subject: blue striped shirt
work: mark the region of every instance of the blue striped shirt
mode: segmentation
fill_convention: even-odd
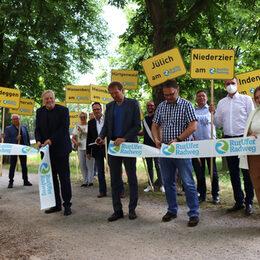
[[[161,126],[162,128],[162,142],[167,143],[176,138],[187,129],[190,122],[197,120],[194,108],[190,101],[178,97],[175,103],[171,104],[166,100],[160,103],[156,110],[154,117],[153,122]]]

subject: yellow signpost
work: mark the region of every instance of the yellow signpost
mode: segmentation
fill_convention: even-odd
[[[182,75],[186,74],[187,71],[183,61],[182,57],[178,48],[175,48],[170,50],[143,61],[141,62],[150,85],[152,87],[162,83],[170,79],[172,79]]]
[[[19,108],[20,102],[20,90],[8,88],[2,87],[0,87],[0,107],[15,108]]]
[[[194,49],[191,51],[190,74],[191,78],[202,79],[234,79],[234,72],[235,50],[209,49]]]
[[[77,112],[69,112],[70,120],[70,128],[74,128],[79,122],[79,113]]]
[[[109,102],[113,101],[113,99],[109,93],[108,90],[108,88],[104,86],[98,86],[91,84],[90,87],[90,98],[92,102],[99,102],[104,104],[108,104]]]
[[[241,94],[245,94],[251,96],[253,99],[254,93],[254,91],[256,87],[260,86],[260,69],[249,72],[243,73],[236,75],[236,76],[238,83],[238,90]]]
[[[138,71],[126,70],[111,70],[111,81],[118,81],[122,84],[125,89],[137,89],[138,85]]]
[[[15,114],[25,115],[29,116],[33,115],[34,109],[34,100],[30,99],[22,98],[20,98],[20,105],[18,109],[16,109],[10,108],[9,111],[10,113]]]
[[[81,86],[71,85],[67,85],[66,88],[66,97],[65,102],[68,103],[79,103],[77,104],[84,103],[91,103],[90,96],[90,86]]]

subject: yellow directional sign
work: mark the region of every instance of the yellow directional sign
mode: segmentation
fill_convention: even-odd
[[[191,78],[204,79],[234,79],[234,72],[235,50],[209,49],[194,49],[191,51],[190,74]]]
[[[122,84],[125,89],[137,89],[138,85],[138,71],[126,70],[111,70],[111,81],[118,81]]]
[[[13,114],[28,115],[28,116],[33,115],[34,109],[34,100],[30,99],[20,98],[20,105],[18,109],[15,109],[11,108],[10,107],[9,112]]]
[[[54,103],[65,107],[66,107],[66,102],[56,102]]]
[[[67,85],[66,88],[66,97],[65,101],[68,103],[91,103],[90,98],[90,87],[88,86],[81,86],[71,85]]]
[[[0,87],[0,107],[15,108],[19,108],[20,102],[20,90],[8,88],[2,87]]]
[[[162,83],[170,79],[172,79],[182,75],[186,74],[186,68],[183,61],[182,57],[178,48],[175,48],[170,50],[143,61],[141,62],[150,85],[152,87]]]
[[[94,102],[99,102],[105,104],[109,103],[109,102],[113,101],[113,99],[109,93],[108,90],[108,88],[103,86],[98,86],[91,84],[90,87],[90,91],[91,101]]]
[[[77,112],[69,112],[70,120],[70,128],[74,128],[79,122],[79,113]]]
[[[254,95],[254,91],[256,87],[260,86],[260,69],[256,70],[249,72],[236,75],[236,76],[238,83],[238,90],[241,94],[245,94],[250,96],[253,97]]]

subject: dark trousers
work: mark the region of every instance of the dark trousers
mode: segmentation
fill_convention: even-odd
[[[205,172],[206,160],[207,162],[208,169],[210,175],[210,158],[200,158],[201,164],[201,166],[197,157],[192,159],[192,164],[196,175],[197,181],[197,190],[200,194],[201,199],[202,198],[206,198],[206,190],[207,192],[206,183]],[[216,198],[214,197],[218,196],[219,186],[218,174],[216,166],[216,159],[217,158],[213,157],[213,180],[211,186],[211,193],[213,198]]]
[[[104,160],[105,152],[103,148],[103,146],[97,153],[95,156],[95,162],[97,166],[98,174],[99,188],[99,192],[102,193],[106,194],[107,193],[107,189],[105,176],[104,165]]]
[[[239,160],[238,156],[228,156],[230,157],[226,157],[227,161],[232,185],[234,196],[235,201],[240,204],[245,202],[247,204],[252,204],[253,202],[254,194],[253,187],[248,170],[242,169],[243,176],[244,182],[244,187],[246,195],[246,197],[244,200],[244,194],[241,187],[240,171],[239,164]]]
[[[20,155],[19,157],[22,169],[22,177],[25,183],[26,182],[28,181],[28,177],[27,160],[27,156],[23,155]],[[10,157],[10,161],[9,176],[9,180],[12,184],[14,180],[15,166],[16,168],[17,158],[18,157],[17,155],[13,155],[11,156]]]
[[[162,180],[161,173],[160,169],[159,162],[158,158],[144,158],[146,159],[148,171],[152,184],[154,183],[154,177],[153,162],[154,160],[154,164],[156,169],[158,181],[158,185],[161,186],[162,186]]]
[[[55,192],[56,206],[61,207],[60,187],[61,185],[61,193],[63,201],[64,201],[63,206],[66,207],[71,206],[71,196],[72,198],[71,189],[70,175],[69,160],[69,155],[63,156],[64,157],[59,157],[52,155],[50,155],[53,179],[54,188]],[[59,183],[60,181],[60,185],[59,187]]]
[[[128,181],[130,192],[129,206],[129,210],[133,210],[136,208],[138,199],[138,186],[136,172],[136,158],[131,158],[114,156],[108,155],[108,159],[110,168],[111,183],[113,208],[115,212],[118,211],[122,210],[122,206],[121,202],[120,195],[122,188],[122,163],[124,163],[125,168],[128,179]]]

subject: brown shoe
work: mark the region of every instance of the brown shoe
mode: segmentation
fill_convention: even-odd
[[[199,217],[197,216],[192,216],[194,217],[190,217],[188,222],[188,226],[191,227],[192,227],[196,226],[199,222]]]
[[[101,193],[97,195],[97,198],[102,198],[108,196],[104,193]]]
[[[126,197],[125,193],[121,193],[123,194],[120,194],[120,198],[125,198]]]
[[[168,212],[162,217],[162,221],[164,222],[168,222],[177,217],[177,214],[171,213],[172,212]]]

